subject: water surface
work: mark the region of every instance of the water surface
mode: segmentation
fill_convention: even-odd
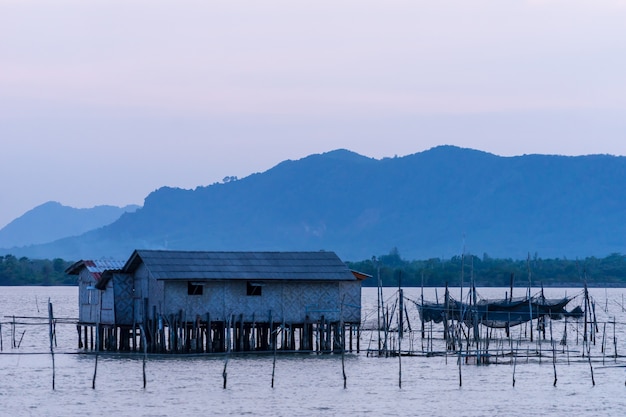
[[[99,355],[95,390],[92,388],[96,356],[79,353],[75,326],[58,323],[55,353],[55,390],[52,389],[52,368],[47,325],[16,325],[15,333],[22,339],[19,348],[12,347],[12,316],[47,316],[47,299],[53,303],[55,317],[77,317],[77,289],[73,287],[1,287],[0,294],[3,350],[0,355],[0,402],[3,416],[76,416],[117,415],[148,416],[197,415],[309,416],[330,415],[377,416],[381,415],[468,416],[617,416],[626,413],[626,360],[620,356],[626,351],[626,315],[622,307],[624,289],[593,289],[599,330],[596,346],[592,346],[594,387],[589,362],[580,355],[582,348],[581,323],[568,323],[568,355],[559,353],[556,365],[558,381],[555,387],[550,341],[544,341],[542,346],[548,353],[542,357],[518,358],[516,362],[503,356],[497,365],[461,365],[461,387],[458,364],[453,356],[426,357],[427,344],[417,331],[410,332],[402,343],[404,350],[411,346],[417,355],[400,357],[372,357],[363,352],[345,355],[346,390],[344,386],[341,355],[317,355],[311,354],[278,356],[272,389],[273,356],[267,355],[230,356],[227,367],[227,388],[223,389],[224,356],[203,356],[183,357],[149,356],[146,366],[147,387],[143,388],[142,355]],[[363,317],[368,326],[377,323],[376,288],[363,290]],[[546,296],[578,295],[580,289],[548,289]],[[407,309],[413,330],[420,328],[416,309],[408,301]],[[361,348],[377,345],[377,332],[363,334]],[[479,289],[480,294],[487,297],[503,297],[506,289]],[[389,306],[395,302],[396,289],[386,288],[382,297]],[[553,338],[560,338],[565,327],[564,321],[554,321]],[[419,300],[420,288],[404,289],[408,299]],[[509,347],[501,336],[494,335],[492,346],[502,345],[503,352]],[[435,289],[426,289],[425,299],[435,300]],[[613,340],[613,319],[615,323],[617,344]],[[521,328],[512,332],[514,338],[521,334]],[[601,352],[603,335],[605,350]],[[516,384],[512,385],[514,369]]]

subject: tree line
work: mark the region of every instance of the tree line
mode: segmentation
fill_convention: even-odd
[[[398,250],[394,248],[389,254],[357,262],[347,262],[349,268],[373,276],[363,282],[363,287],[377,287],[379,274],[383,286],[398,286],[399,282],[405,287],[416,286],[443,287],[447,284],[453,286],[467,285],[473,280],[476,286],[510,287],[512,280],[516,287],[527,286],[530,278],[532,286],[553,286],[582,287],[585,281],[590,286],[599,286],[614,287],[626,286],[626,255],[615,253],[603,258],[589,257],[582,259],[571,259],[561,258],[543,259],[536,255],[523,260],[490,258],[486,253],[481,257],[470,254],[455,256],[449,259],[435,258],[409,261],[402,258]],[[76,285],[76,277],[67,275],[65,271],[74,262],[56,258],[51,260],[45,259],[30,259],[26,257],[17,258],[11,254],[0,257],[0,286],[19,285]]]
[[[76,277],[65,274],[65,270],[73,263],[59,258],[51,260],[45,259],[30,259],[26,257],[22,257],[18,258],[9,254],[4,256],[0,256],[0,286],[7,286],[32,285],[76,285]]]
[[[433,258],[425,260],[416,260],[410,261],[402,259],[397,249],[393,249],[389,254],[358,262],[348,262],[349,268],[373,276],[363,282],[363,286],[369,287],[377,286],[379,274],[383,286],[398,286],[399,282],[406,287],[414,286],[443,287],[447,284],[454,287],[460,286],[463,279],[463,286],[469,285],[473,279],[476,286],[485,287],[509,287],[512,281],[515,287],[528,286],[529,279],[533,287],[545,286],[582,287],[586,281],[589,286],[621,287],[626,285],[626,256],[618,253],[612,254],[603,258],[589,257],[582,259],[571,259],[561,258],[543,259],[536,255],[522,260],[490,258],[486,253],[481,257],[470,254],[455,256],[449,259]]]

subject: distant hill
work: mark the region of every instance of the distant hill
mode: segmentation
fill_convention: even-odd
[[[123,208],[106,205],[85,209],[80,209],[64,206],[60,203],[51,201],[34,208],[10,223],[0,230],[0,248],[8,248],[52,242],[62,238],[81,235],[86,232],[112,223],[125,213],[137,210],[140,206],[130,205]]]
[[[110,256],[125,260],[134,248],[152,248],[217,250],[334,250],[345,260],[361,260],[387,253],[396,247],[404,259],[420,259],[458,255],[466,248],[467,252],[494,257],[524,259],[528,253],[542,257],[567,257],[604,256],[614,252],[625,252],[626,232],[626,158],[604,155],[574,157],[538,155],[503,157],[475,150],[442,146],[408,156],[375,160],[344,150],[312,155],[297,161],[285,161],[267,171],[238,180],[189,190],[162,188],[148,195],[142,208],[133,213],[127,213],[111,224],[76,237],[12,251],[19,256],[77,259]]]

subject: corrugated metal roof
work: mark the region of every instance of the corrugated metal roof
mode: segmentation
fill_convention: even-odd
[[[131,273],[143,262],[154,278],[158,280],[220,280],[224,279],[259,280],[297,280],[328,281],[354,281],[356,278],[334,252],[321,251],[317,252],[221,252],[187,251],[136,250],[124,266],[123,271]]]
[[[66,270],[66,273],[70,275],[79,275],[81,268],[86,268],[94,277],[97,281],[100,277],[102,272],[106,270],[121,270],[124,266],[126,262],[115,260],[102,259],[98,260],[82,260],[75,263]]]

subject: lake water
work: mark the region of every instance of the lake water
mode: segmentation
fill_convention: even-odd
[[[0,355],[0,415],[15,416],[179,416],[202,415],[302,416],[335,415],[370,416],[439,416],[617,416],[626,414],[626,357],[626,315],[622,306],[626,289],[590,289],[595,302],[598,325],[596,344],[591,346],[594,387],[588,360],[582,357],[582,323],[568,322],[567,355],[559,344],[556,365],[558,380],[555,387],[550,339],[531,346],[546,352],[542,357],[522,355],[515,361],[506,355],[489,365],[458,364],[454,356],[427,356],[428,340],[420,338],[418,313],[412,303],[406,302],[413,331],[402,342],[403,350],[411,348],[416,356],[388,357],[369,356],[364,352],[345,355],[346,390],[343,379],[341,355],[278,355],[272,389],[273,355],[230,356],[227,368],[227,388],[223,389],[224,356],[167,357],[151,355],[146,364],[147,387],[143,389],[142,356],[99,355],[96,388],[91,389],[96,357],[78,353],[76,326],[62,323],[61,317],[77,318],[77,287],[0,287],[0,315],[3,349]],[[47,316],[47,299],[52,301],[55,317],[59,318],[55,359],[55,390],[52,389],[52,364],[47,325],[16,325],[13,333],[11,316]],[[366,288],[363,292],[363,317],[368,326],[377,324],[376,289]],[[499,333],[493,335],[492,350],[506,352],[511,344]],[[377,332],[363,332],[361,349],[377,345]],[[581,289],[546,289],[547,297],[579,294]],[[506,289],[483,288],[478,290],[483,297],[503,297]],[[561,340],[565,322],[553,321],[553,339]],[[406,298],[419,300],[420,288],[404,289]],[[384,288],[384,298],[390,305],[396,296],[396,289]],[[517,340],[525,330],[522,326],[512,330],[512,339]],[[425,299],[435,301],[435,289],[425,289]],[[582,303],[580,295],[569,307]],[[462,386],[459,386],[459,368],[462,374]],[[18,347],[12,347],[14,333]],[[402,371],[401,388],[399,382],[400,365]],[[516,289],[519,295],[525,294],[523,289]],[[442,298],[443,290],[438,289],[438,297]]]

